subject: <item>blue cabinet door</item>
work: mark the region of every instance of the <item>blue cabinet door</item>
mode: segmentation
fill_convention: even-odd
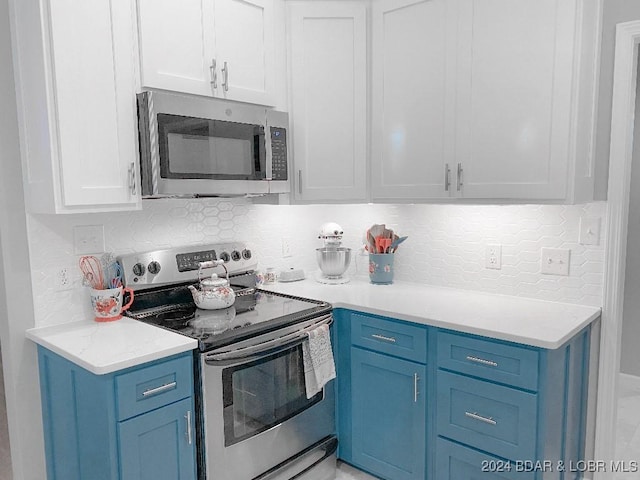
[[[194,480],[196,476],[196,465],[194,452],[195,432],[193,421],[193,405],[191,397],[119,423],[118,429],[121,457],[121,480]]]
[[[353,442],[352,460],[354,464],[378,476],[395,480],[425,480],[426,436],[426,366],[354,347],[351,352],[352,395],[351,402]]]

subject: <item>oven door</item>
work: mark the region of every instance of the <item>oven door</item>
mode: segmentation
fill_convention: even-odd
[[[296,460],[332,435],[335,431],[333,382],[329,382],[321,392],[309,399],[306,396],[302,352],[302,344],[307,334],[298,330],[291,333],[234,351],[204,354],[202,364],[204,427],[207,478],[223,480],[252,479],[268,473],[271,478],[281,465],[303,463]]]

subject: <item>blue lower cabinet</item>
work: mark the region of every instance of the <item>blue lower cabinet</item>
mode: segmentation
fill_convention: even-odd
[[[119,423],[118,428],[118,436],[120,444],[121,473],[123,479],[149,480],[167,480],[196,479],[195,459],[193,453],[193,446],[195,441],[193,425],[193,403],[190,397],[172,404]]]
[[[353,347],[351,351],[351,366],[352,384],[351,401],[352,423],[352,463],[382,478],[398,480],[425,480],[426,445],[426,366],[417,363]]]
[[[196,461],[193,406],[193,358],[190,352],[104,375],[96,375],[44,348],[39,345],[38,354],[47,473],[47,480],[196,480]]]
[[[534,480],[535,465],[524,462],[518,463],[489,455],[480,451],[451,442],[439,437],[436,442],[436,472],[435,479],[440,480]]]
[[[339,456],[344,461],[386,480],[575,480],[580,474],[563,471],[562,465],[575,464],[585,458],[586,402],[588,388],[590,327],[586,327],[560,348],[549,350],[341,309],[334,311],[336,323],[338,390],[337,397]]]

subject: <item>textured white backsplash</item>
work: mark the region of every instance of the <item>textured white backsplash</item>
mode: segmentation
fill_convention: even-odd
[[[396,279],[458,288],[591,305],[602,305],[602,295],[604,251],[602,245],[586,246],[578,244],[579,217],[600,217],[605,225],[606,203],[601,202],[579,205],[300,205],[289,206],[255,205],[244,199],[163,199],[143,202],[143,211],[105,214],[67,215],[31,215],[28,219],[36,320],[38,327],[83,319],[91,316],[87,289],[82,287],[73,244],[73,227],[77,225],[104,225],[106,250],[118,254],[159,249],[174,246],[232,240],[245,240],[259,261],[259,268],[274,267],[278,270],[290,267],[303,268],[309,278],[318,272],[314,250],[323,243],[317,238],[321,224],[330,221],[339,223],[345,231],[343,245],[354,249],[349,275],[367,275],[367,256],[359,255],[366,229],[374,223],[384,223],[399,235],[408,235],[409,239],[399,247],[395,260]],[[543,275],[539,272],[542,247],[571,248],[570,276]],[[498,243],[502,245],[502,270],[485,269],[485,246]],[[65,266],[72,272],[73,286],[72,290],[56,291],[54,284],[55,274]],[[289,239],[292,257],[282,258],[282,237]]]

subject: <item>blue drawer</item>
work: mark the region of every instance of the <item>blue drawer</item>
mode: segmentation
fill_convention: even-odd
[[[351,314],[351,344],[421,363],[427,363],[427,329],[423,327],[360,314]]]
[[[192,357],[190,353],[188,355],[134,370],[116,377],[116,398],[118,409],[118,420],[123,420],[191,396],[193,391]]]
[[[497,342],[468,336],[438,331],[437,336],[437,361],[438,367],[525,389],[538,391],[538,368],[539,354],[537,350]]]
[[[437,434],[483,450],[498,456],[515,460],[530,460],[535,458],[536,452],[537,422],[537,395],[535,394],[439,370],[437,374]]]
[[[464,446],[439,438],[436,443],[436,472],[435,479],[440,480],[532,480],[536,477],[534,469],[553,468],[553,466],[521,463],[500,459]]]

